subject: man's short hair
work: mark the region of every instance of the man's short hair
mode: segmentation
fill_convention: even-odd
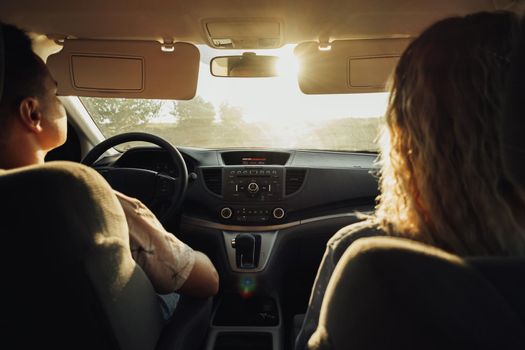
[[[4,46],[4,73],[3,92],[0,103],[0,129],[3,126],[8,116],[16,112],[20,103],[24,98],[32,96],[39,97],[45,92],[44,81],[47,72],[44,64],[40,58],[33,52],[31,39],[25,32],[12,25],[5,24],[1,24]]]

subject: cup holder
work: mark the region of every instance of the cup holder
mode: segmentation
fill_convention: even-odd
[[[218,306],[213,322],[214,326],[242,326],[265,327],[274,327],[279,325],[279,317],[277,305],[273,298],[265,296],[255,296],[248,298],[243,298],[237,295],[225,295]]]
[[[244,350],[248,349],[253,350],[273,350],[272,340],[272,334],[267,332],[220,332],[216,338],[213,350]]]

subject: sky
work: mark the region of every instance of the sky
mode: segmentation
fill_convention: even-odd
[[[211,57],[225,55],[224,51],[210,48],[206,46],[198,46],[201,53],[201,59],[197,94],[214,104],[216,108],[222,103],[228,103],[242,108],[245,120],[249,122],[265,121],[269,122],[278,121],[288,124],[293,124],[301,122],[318,122],[328,119],[347,117],[379,117],[383,115],[387,105],[388,93],[347,94],[329,95],[305,95],[300,91],[297,80],[298,64],[293,53],[294,45],[287,45],[277,50],[266,51],[260,50],[256,54],[266,54],[278,55],[282,61],[281,68],[282,76],[273,78],[225,78],[213,77],[209,71],[209,61]],[[229,50],[227,54],[239,54]]]

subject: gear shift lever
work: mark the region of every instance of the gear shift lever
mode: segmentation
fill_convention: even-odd
[[[256,235],[248,233],[241,233],[236,236],[234,240],[232,240],[232,246],[236,251],[236,263],[239,268],[248,269],[252,269],[257,267],[260,253],[260,243],[261,239],[259,235]]]

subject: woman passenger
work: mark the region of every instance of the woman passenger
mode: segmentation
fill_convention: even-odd
[[[413,239],[461,256],[514,255],[525,255],[525,191],[513,180],[503,161],[502,127],[503,109],[509,72],[509,57],[516,44],[519,31],[519,19],[513,12],[481,13],[445,19],[434,24],[413,41],[402,55],[394,74],[380,157],[380,194],[375,213],[362,222],[341,229],[329,241],[314,285],[303,327],[296,341],[296,349],[304,349],[308,340],[317,327],[321,303],[330,277],[339,259],[349,245],[358,238],[376,235],[389,235]]]

